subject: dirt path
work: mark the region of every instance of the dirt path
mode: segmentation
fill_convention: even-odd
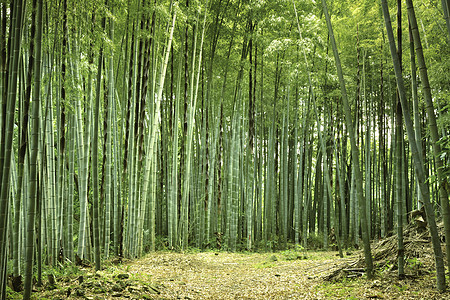
[[[263,254],[254,253],[248,254],[206,252],[208,253],[179,254],[175,253],[156,253],[128,265],[130,274],[150,274],[149,280],[157,287],[159,294],[152,296],[151,299],[428,299],[450,299],[450,293],[439,294],[434,287],[434,280],[432,275],[400,281],[396,279],[395,274],[381,274],[372,280],[359,279],[353,280],[348,280],[338,283],[327,283],[322,280],[322,276],[335,267],[356,258],[337,259],[336,253],[328,252],[307,253],[307,259],[300,253],[287,252]]]
[[[314,265],[323,264],[325,261],[316,261],[312,263],[305,260],[289,261],[283,260],[279,255],[213,253],[185,254],[164,253],[152,255],[142,260],[140,264],[131,263],[129,273],[145,273],[152,274],[151,281],[159,287],[161,293],[157,297],[172,299],[301,299],[310,298],[317,293],[313,287],[318,283],[313,279],[307,279],[312,277],[310,273],[314,271]]]

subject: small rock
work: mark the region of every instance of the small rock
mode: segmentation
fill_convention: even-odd
[[[47,276],[49,284],[50,285],[55,285],[56,281],[55,283],[55,278],[53,274],[48,274]]]

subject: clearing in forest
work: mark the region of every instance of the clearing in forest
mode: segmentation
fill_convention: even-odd
[[[387,270],[379,271],[373,280],[367,280],[363,277],[347,278],[334,282],[324,280],[330,272],[343,266],[350,265],[361,258],[358,254],[348,256],[342,259],[336,256],[336,252],[302,252],[288,250],[282,252],[268,253],[187,252],[189,253],[156,252],[137,260],[105,263],[103,271],[95,272],[90,268],[67,267],[61,270],[59,274],[55,274],[56,282],[54,286],[46,285],[33,293],[34,299],[189,299],[428,299],[450,299],[450,293],[439,294],[436,290],[433,272],[419,276],[410,276],[400,282],[396,277],[395,272]],[[11,298],[20,298],[19,294],[10,294]]]

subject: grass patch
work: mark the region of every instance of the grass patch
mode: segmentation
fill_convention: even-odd
[[[342,282],[332,283],[328,282],[324,282],[316,286],[316,291],[327,298],[334,299],[360,299],[361,294],[357,297],[359,293],[358,282],[351,280],[343,280]]]

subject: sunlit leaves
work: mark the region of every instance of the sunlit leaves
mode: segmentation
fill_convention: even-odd
[[[285,40],[272,40],[268,47],[266,49],[265,55],[272,55],[273,53],[274,52],[283,51],[287,49],[291,44],[292,46],[292,40],[288,39],[283,39]]]

